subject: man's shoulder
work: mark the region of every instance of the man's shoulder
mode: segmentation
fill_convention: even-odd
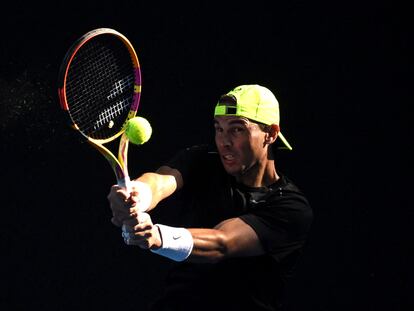
[[[184,149],[183,152],[186,158],[192,159],[194,161],[200,161],[205,164],[207,164],[207,162],[211,162],[216,163],[219,158],[217,150],[214,146],[207,144],[199,144],[197,145],[193,145]]]
[[[167,165],[174,168],[178,169],[182,173],[200,172],[201,169],[204,173],[208,173],[211,169],[215,171],[222,168],[218,154],[214,146],[207,144],[199,144],[183,148],[177,153],[173,159],[169,161]]]
[[[301,206],[305,208],[310,208],[310,204],[305,194],[290,178],[285,175],[280,175],[280,179],[276,183],[271,186],[271,195],[268,196],[269,201],[275,201],[282,202],[285,204],[289,205],[288,203],[298,206]]]
[[[196,144],[198,145],[193,145],[189,147],[185,148],[185,151],[190,153],[201,154],[208,154],[217,155],[217,151],[216,147],[210,144]]]
[[[292,181],[289,177],[285,175],[281,175],[280,181],[281,187],[284,190],[289,192],[296,193],[303,195],[304,195],[300,188],[296,185],[296,183]]]

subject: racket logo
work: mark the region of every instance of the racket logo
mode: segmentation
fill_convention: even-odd
[[[120,95],[124,93],[125,90],[130,90],[134,82],[134,80],[133,76],[129,76],[121,80],[119,80],[114,83],[114,87],[110,92],[110,93],[107,97],[108,100],[111,100]]]
[[[98,119],[95,122],[93,129],[97,130],[108,124],[108,127],[111,128],[115,125],[113,120],[117,117],[121,115],[126,111],[128,111],[131,104],[132,99],[130,98],[125,98],[118,102],[114,105],[104,110],[98,115]]]

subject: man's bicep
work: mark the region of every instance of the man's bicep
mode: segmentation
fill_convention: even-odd
[[[226,242],[227,252],[229,257],[239,257],[256,256],[264,254],[264,250],[260,240],[258,236],[251,226],[246,223],[240,218],[231,218],[220,223],[214,228],[221,231],[225,234],[226,238]]]

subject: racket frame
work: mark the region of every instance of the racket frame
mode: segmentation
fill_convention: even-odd
[[[107,160],[111,166],[115,174],[118,185],[128,188],[129,180],[127,157],[129,141],[125,133],[125,127],[129,119],[135,117],[139,106],[141,93],[141,73],[140,64],[134,48],[130,41],[122,33],[110,28],[99,28],[88,32],[74,42],[65,55],[59,70],[58,85],[58,95],[61,108],[69,113],[71,121],[71,126],[85,137],[87,142],[100,152]],[[70,115],[69,110],[70,110],[66,95],[66,85],[68,72],[71,64],[75,56],[82,46],[94,38],[100,35],[112,35],[120,39],[127,49],[131,58],[134,74],[134,90],[133,101],[130,107],[127,118],[124,123],[121,130],[111,137],[104,139],[98,139],[90,137],[81,131]],[[104,145],[117,139],[121,135],[119,143],[117,157]]]

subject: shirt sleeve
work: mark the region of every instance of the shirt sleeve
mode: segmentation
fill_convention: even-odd
[[[258,236],[266,252],[270,253],[275,259],[279,261],[293,253],[302,249],[305,243],[313,218],[313,214],[309,204],[305,197],[299,194],[285,195],[271,201],[271,203],[263,204],[254,208],[247,214],[240,216],[243,221],[252,227]]]
[[[181,150],[171,159],[165,164],[172,168],[177,169],[181,174],[185,185],[189,180],[192,180],[192,174],[195,174],[198,170],[198,168],[203,161],[203,158],[208,150],[208,145],[194,145],[196,146],[189,147]]]

